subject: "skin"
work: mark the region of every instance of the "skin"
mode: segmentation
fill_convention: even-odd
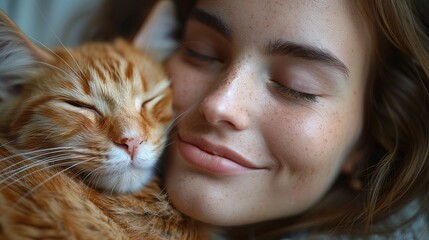
[[[200,221],[219,226],[233,226],[253,223],[296,215],[307,210],[323,197],[341,171],[345,171],[353,165],[352,156],[362,132],[365,88],[369,73],[372,45],[366,25],[358,13],[352,1],[327,0],[323,1],[286,0],[280,1],[237,0],[204,0],[197,3],[198,14],[193,14],[187,25],[183,45],[167,62],[167,69],[172,77],[174,93],[174,108],[180,119],[173,134],[173,144],[170,148],[165,183],[172,204],[182,212]],[[304,51],[293,52],[278,51],[291,42]],[[224,26],[223,30],[208,20],[207,14],[218,18]],[[282,46],[267,52],[269,44],[278,43]],[[245,158],[248,163],[244,164],[231,151]],[[319,54],[307,54],[316,48]]]

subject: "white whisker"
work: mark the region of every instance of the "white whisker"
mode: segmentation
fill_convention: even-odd
[[[98,167],[89,172],[85,172],[84,174],[85,176],[82,180],[85,182],[93,182],[93,180],[92,179],[100,173],[100,170],[103,166],[99,167]],[[90,179],[87,181],[85,180]],[[82,172],[84,172],[83,170]]]
[[[58,58],[64,63],[68,66],[69,69],[75,73],[77,77],[81,77],[80,76],[75,70],[72,66],[69,65],[67,61],[60,56],[54,51],[50,48],[36,39],[32,38],[31,37],[32,41],[36,42],[42,46],[52,54]],[[76,65],[79,69],[81,73],[83,73],[82,70],[77,63],[76,59],[74,57],[69,51],[67,48],[62,42],[54,31],[52,30],[53,33],[56,38],[59,42],[62,48],[68,53],[75,63]],[[69,73],[69,77],[71,76]]]
[[[6,178],[3,180],[6,180],[14,176],[31,168],[41,165],[51,163],[57,161],[59,161],[58,157],[63,156],[61,155],[57,156],[56,156],[35,161],[31,161],[30,163],[26,164],[23,166],[18,168],[14,168],[13,167],[22,163],[22,161],[14,164],[10,166],[7,168],[3,169],[1,173],[0,174],[1,178],[3,176],[10,175]],[[13,168],[12,170],[8,172],[4,171],[9,169],[12,168]],[[68,156],[69,155],[65,155],[66,158],[63,159],[68,159]],[[14,173],[11,176],[10,174]]]
[[[76,75],[77,77],[78,75],[79,79],[84,72],[80,66],[75,58],[68,49],[69,48],[66,48],[61,42],[61,46],[62,45],[64,50],[67,52],[74,62],[77,68],[78,68],[78,72],[69,65],[67,64],[70,68]]]
[[[0,144],[0,148],[4,148],[8,146],[6,145],[8,145],[15,141],[16,140],[11,140],[11,141],[4,143]]]
[[[113,182],[115,182],[113,186],[110,191],[110,195],[113,195],[114,191],[114,190],[120,181],[120,180],[117,175],[115,178],[115,181]]]
[[[25,168],[18,172],[14,172],[14,174],[4,179],[1,179],[0,184],[0,185],[4,184],[9,180],[15,178],[19,173],[24,172],[29,169],[40,166],[45,166],[45,167],[38,169],[27,174],[17,179],[16,179],[12,182],[1,188],[0,187],[0,191],[1,191],[6,188],[19,181],[38,172],[46,170],[50,168],[61,167],[70,165],[69,162],[57,163],[60,161],[67,160],[71,160],[68,157],[66,158],[51,160],[49,165],[46,161],[42,160],[38,163],[33,165],[34,166],[24,166]],[[85,160],[83,161],[77,161],[76,165],[89,161],[90,160]],[[58,162],[54,164],[50,164],[53,162]]]
[[[172,124],[168,127],[166,132],[170,132],[180,120],[184,117],[197,107],[201,103],[196,103],[183,112],[181,113],[172,120]],[[202,103],[202,100],[201,101]]]
[[[39,61],[35,61],[38,63],[54,69],[61,72],[67,76],[67,77],[72,78],[74,77],[68,72],[67,72],[64,70],[58,67],[51,64]]]
[[[4,161],[19,157],[20,158],[24,158],[24,159],[13,164],[5,168],[0,171],[0,175],[3,175],[3,172],[8,169],[20,164],[24,162],[27,162],[44,156],[53,154],[58,153],[64,153],[64,149],[61,150],[63,151],[56,151],[46,152],[42,154],[34,156],[27,157],[27,155],[32,155],[35,153],[42,152],[44,151],[36,151],[23,153],[12,155],[2,159],[0,159],[0,161]]]
[[[91,160],[93,159],[89,159],[82,162],[79,162],[60,171],[45,180],[37,185],[21,197],[15,204],[15,205],[19,205],[18,204],[29,196],[39,188],[41,187],[48,182],[54,178],[71,169],[77,166],[78,165]]]

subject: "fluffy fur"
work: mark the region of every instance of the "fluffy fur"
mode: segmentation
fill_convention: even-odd
[[[32,67],[32,73],[19,79],[14,79],[15,83],[8,89],[19,88],[19,94],[4,100],[0,105],[2,116],[0,123],[0,131],[9,141],[9,145],[25,152],[26,158],[33,158],[32,164],[47,164],[64,167],[82,176],[87,183],[105,191],[121,193],[137,191],[151,178],[154,166],[162,151],[166,137],[166,131],[172,117],[171,102],[171,94],[168,81],[159,65],[121,39],[111,44],[97,43],[87,44],[76,49],[59,49],[54,51],[49,60],[37,61]],[[29,150],[44,150],[34,152]],[[11,69],[17,68],[11,65]]]
[[[52,175],[57,173],[57,169],[37,167],[16,175],[13,179],[0,185],[1,190],[0,197],[0,239],[110,239],[207,239],[205,230],[195,222],[186,218],[169,205],[166,196],[161,190],[157,178],[141,191],[133,194],[113,196],[107,195],[88,187],[81,182],[75,180],[74,176],[66,173],[61,174],[47,181]],[[5,169],[12,164],[16,164],[16,159],[9,160],[0,162],[1,169]],[[11,154],[2,149],[0,155],[6,156]],[[8,184],[18,179],[20,180],[10,185]],[[20,164],[15,167],[24,165]]]
[[[150,26],[151,31],[144,30],[134,45],[119,39],[113,43],[89,43],[75,49],[60,48],[49,52],[32,44],[4,14],[0,13],[0,217],[0,239],[206,239],[206,232],[197,223],[186,218],[169,205],[166,196],[160,189],[159,180],[155,178],[142,190],[152,177],[153,169],[162,151],[172,116],[171,101],[171,92],[168,81],[160,63],[162,59],[149,52],[144,53],[141,42],[152,42],[146,35],[158,35],[153,30],[161,26]],[[171,5],[162,1],[149,22],[153,25],[160,13],[171,13]],[[170,47],[161,46],[166,50],[172,46],[172,41],[167,41]],[[167,56],[163,51],[159,56]]]

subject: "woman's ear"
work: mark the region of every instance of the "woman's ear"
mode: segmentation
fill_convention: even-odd
[[[361,178],[362,171],[364,170],[366,164],[365,160],[366,152],[367,153],[366,149],[362,147],[356,146],[349,156],[349,158],[345,160],[341,169],[342,174],[347,177],[347,181],[348,187],[352,190],[356,192],[358,192],[362,189],[363,185]]]
[[[361,171],[361,170],[365,155],[365,151],[363,149],[357,148],[353,150],[348,158],[348,159],[345,160],[341,169],[342,173],[346,175],[353,175],[357,172]]]
[[[177,42],[173,35],[178,25],[176,17],[175,7],[173,2],[169,0],[160,0],[155,6],[139,31],[133,41],[134,45],[141,50],[150,54],[158,60],[162,61],[172,53],[177,46]]]
[[[35,71],[36,65],[40,62],[49,62],[53,57],[44,50],[32,43],[16,25],[4,12],[0,11],[0,99],[7,99],[17,94],[20,87],[28,78],[28,75]]]

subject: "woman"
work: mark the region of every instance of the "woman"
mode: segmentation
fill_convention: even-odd
[[[178,210],[200,221],[225,228],[225,235],[235,238],[275,238],[301,236],[361,236],[370,238],[375,236],[427,238],[429,168],[428,155],[428,117],[429,49],[428,22],[424,17],[429,11],[422,1],[315,1],[199,0],[191,11],[184,10],[179,13],[187,19],[182,32],[182,45],[165,64],[173,82],[175,108],[178,118],[176,129],[173,133],[165,170],[165,185],[171,202]]]

